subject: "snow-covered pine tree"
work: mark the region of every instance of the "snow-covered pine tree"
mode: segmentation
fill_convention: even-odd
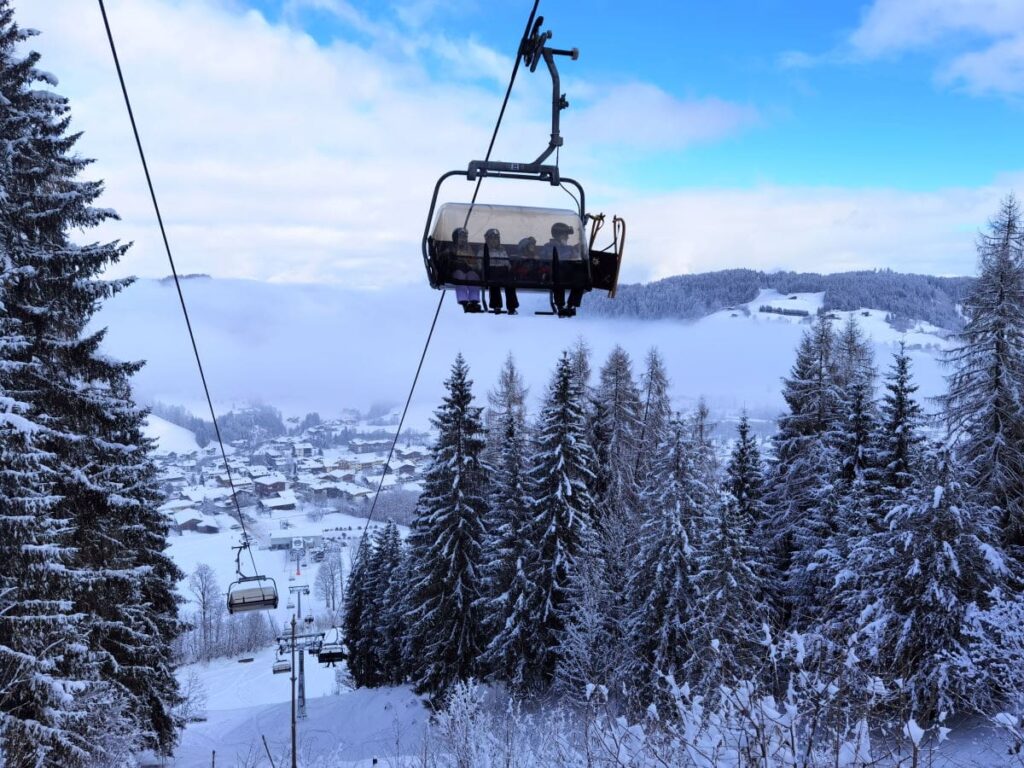
[[[593,526],[593,501],[588,486],[592,478],[593,453],[586,437],[586,415],[581,388],[568,353],[563,353],[552,378],[537,426],[530,470],[533,486],[529,525],[525,535],[533,550],[518,566],[509,602],[511,609],[504,626],[491,643],[488,656],[498,660],[508,682],[519,690],[538,690],[547,688],[553,682],[562,634],[569,616],[573,573],[578,561],[596,556],[596,547]]]
[[[646,486],[656,462],[657,451],[668,435],[668,426],[672,416],[668,376],[661,356],[657,349],[652,347],[648,352],[645,362],[645,369],[641,377],[640,396],[642,405],[635,471],[637,487],[641,489]]]
[[[27,565],[11,586],[12,607],[0,622],[0,645],[13,653],[33,680],[16,682],[14,695],[1,698],[3,752],[16,762],[56,761],[67,766],[120,758],[126,750],[148,747],[167,754],[176,742],[178,724],[171,713],[179,698],[170,662],[170,644],[180,630],[173,587],[180,574],[163,552],[167,531],[163,520],[156,512],[155,474],[141,427],[145,414],[133,404],[128,380],[139,364],[115,362],[98,351],[104,332],[85,334],[86,325],[102,301],[121,290],[129,281],[100,281],[97,276],[127,249],[117,243],[76,246],[67,235],[72,228],[89,228],[116,216],[112,211],[92,207],[103,185],[77,178],[89,162],[72,152],[78,136],[69,132],[69,102],[47,89],[57,81],[37,68],[38,53],[21,56],[16,49],[29,37],[15,25],[9,2],[0,0],[0,198],[0,240],[2,244],[0,398],[5,403],[4,454],[27,448],[26,462],[36,471],[16,477],[18,505],[34,519],[11,520],[7,565]]]
[[[603,579],[603,631],[611,641],[601,650],[613,657],[621,654],[617,649],[622,640],[622,628],[628,613],[626,599],[627,585],[634,566],[637,540],[640,526],[636,478],[642,407],[633,375],[630,357],[622,347],[615,346],[601,369],[594,395],[595,423],[591,432],[591,443],[595,450],[595,475],[599,476],[600,494],[595,494],[595,532],[602,559],[601,568],[589,568],[588,592],[599,588],[598,582]],[[609,676],[615,671],[614,665],[600,682],[613,688],[617,682]]]
[[[372,685],[375,660],[372,634],[368,631],[368,624],[365,617],[371,596],[368,591],[367,574],[372,556],[372,546],[367,537],[363,536],[356,548],[348,578],[345,585],[344,610],[342,626],[348,651],[347,667],[356,686],[361,687]]]
[[[384,672],[384,679],[387,684],[398,685],[407,681],[409,674],[409,663],[405,656],[406,616],[406,606],[405,602],[407,585],[411,583],[410,561],[405,544],[399,538],[397,545],[397,564],[391,572],[390,580],[383,595],[384,607],[381,618],[380,633],[383,639],[383,646],[379,655]],[[393,535],[397,537],[397,526]]]
[[[881,529],[881,518],[888,513],[892,505],[900,501],[904,491],[910,487],[918,470],[921,448],[924,439],[920,431],[924,419],[921,405],[913,397],[918,388],[911,376],[910,359],[906,352],[905,344],[901,342],[899,351],[893,355],[893,362],[885,382],[886,393],[882,400],[878,432],[876,436],[877,452],[877,467],[873,481],[878,499],[875,505],[881,516],[874,524],[875,531]]]
[[[595,400],[603,406],[601,417],[602,423],[600,431],[606,445],[608,484],[603,496],[595,500],[602,515],[606,512],[628,517],[634,513],[636,505],[636,493],[635,474],[641,425],[641,405],[639,393],[633,377],[630,357],[622,347],[617,345],[611,351],[605,365],[601,368],[599,382],[595,392]]]
[[[626,677],[623,661],[621,638],[617,628],[609,622],[609,606],[614,601],[610,592],[602,558],[586,557],[578,560],[572,574],[572,593],[568,603],[567,619],[560,640],[554,685],[555,691],[569,700],[582,705],[586,703],[591,686],[604,685],[614,697],[620,689],[619,683]]]
[[[692,447],[696,470],[699,474],[704,485],[710,489],[718,485],[719,466],[717,452],[715,445],[714,434],[717,425],[710,420],[710,410],[705,399],[701,397],[688,420],[691,436]]]
[[[968,470],[968,482],[1001,510],[1001,526],[1005,543],[1019,553],[1024,551],[1024,431],[1024,224],[1017,199],[1012,194],[1003,200],[998,215],[989,223],[989,232],[978,235],[980,274],[963,305],[968,321],[958,337],[959,344],[944,357],[953,370],[948,379],[948,391],[942,402],[949,433],[956,442],[958,457]]]
[[[169,756],[177,740],[180,724],[174,713],[180,702],[172,652],[172,641],[182,632],[175,584],[184,576],[165,552],[168,532],[167,518],[157,511],[162,500],[155,465],[149,455],[153,444],[142,435],[145,413],[133,404],[128,377],[140,366],[109,363],[108,378],[98,378],[88,396],[82,393],[77,413],[84,413],[88,405],[96,410],[87,466],[103,467],[88,483],[79,483],[75,494],[67,493],[77,509],[75,529],[79,565],[95,574],[84,587],[76,607],[90,617],[86,625],[91,648],[101,661],[101,677],[116,684],[126,694],[125,713],[135,721],[141,746]]]
[[[839,400],[836,384],[834,356],[835,337],[828,317],[821,314],[801,340],[791,375],[783,381],[783,395],[790,411],[779,418],[779,428],[773,439],[775,451],[767,499],[770,509],[764,531],[765,541],[771,541],[778,580],[784,584],[785,592],[777,608],[784,624],[805,629],[819,613],[819,602],[825,595],[824,585],[831,577],[828,564],[836,554],[832,548],[838,497],[838,458],[829,438],[829,433],[835,423]]]
[[[514,610],[513,590],[519,570],[532,551],[532,544],[526,534],[529,520],[528,478],[526,471],[526,429],[524,400],[525,390],[510,354],[500,376],[497,388],[491,395],[491,413],[493,441],[491,478],[485,566],[483,574],[484,590],[481,608],[488,644],[495,638]],[[483,666],[502,677],[509,673],[500,659],[490,659],[486,653],[488,659]]]
[[[485,422],[487,430],[487,443],[486,458],[489,463],[497,464],[501,449],[506,440],[507,421],[510,417],[515,420],[518,434],[524,433],[526,425],[526,399],[528,395],[528,389],[516,364],[511,351],[501,368],[495,388],[488,392],[488,407],[485,413]]]
[[[764,468],[756,438],[751,434],[748,414],[744,411],[741,415],[737,428],[737,439],[733,446],[726,468],[725,490],[733,497],[737,516],[750,526],[747,531],[748,536],[752,536],[756,530],[760,530],[764,520],[764,503],[765,483]]]
[[[836,417],[831,429],[832,439],[840,464],[840,474],[845,492],[849,493],[855,482],[862,479],[874,464],[873,441],[877,418],[874,396],[876,373],[871,347],[852,315],[836,339],[835,385],[838,398]]]
[[[577,337],[576,341],[568,353],[570,357],[571,367],[581,392],[586,400],[590,398],[590,381],[592,374],[591,358],[592,350],[582,335]]]
[[[639,559],[628,588],[631,611],[626,631],[631,651],[628,663],[633,683],[632,700],[641,707],[659,699],[664,690],[662,675],[672,675],[680,684],[692,651],[685,627],[695,599],[691,577],[695,569],[695,540],[699,538],[699,520],[706,512],[711,490],[703,484],[696,463],[689,425],[674,417],[668,426],[668,437],[660,450],[651,487],[646,491],[643,500],[645,510],[639,543]]]
[[[901,681],[898,705],[902,716],[912,716],[921,724],[932,721],[942,712],[958,714],[991,712],[1013,692],[1000,688],[1001,677],[971,662],[974,656],[969,621],[975,613],[989,609],[1006,577],[1006,567],[998,548],[998,533],[990,510],[974,500],[974,493],[961,482],[955,460],[947,449],[936,447],[925,457],[925,469],[905,501],[888,514],[888,529],[877,535],[865,601],[862,658],[872,658],[882,679]]]
[[[863,477],[855,480],[843,503],[841,525],[846,537],[843,558],[845,565],[837,576],[827,614],[829,620],[822,630],[837,652],[845,653],[862,629],[865,616],[872,612],[867,609],[877,600],[878,584],[874,576],[879,563],[888,558],[891,541],[887,518],[898,505],[909,503],[908,492],[920,475],[923,437],[920,432],[923,417],[921,407],[912,397],[917,388],[912,382],[909,357],[902,342],[885,381],[886,394],[882,398],[877,428],[872,438],[874,466],[868,466]]]
[[[400,619],[392,609],[390,599],[394,594],[393,586],[402,575],[402,543],[397,527],[390,519],[385,526],[374,533],[370,555],[365,575],[365,605],[362,616],[362,633],[368,640],[367,646],[370,654],[370,664],[365,676],[365,684],[370,687],[389,684],[401,679],[403,669],[401,624],[396,625],[396,619]]]
[[[686,678],[694,692],[705,697],[710,706],[714,706],[724,686],[734,686],[741,681],[755,679],[762,673],[766,656],[765,627],[771,625],[772,613],[767,593],[761,549],[751,537],[752,522],[738,502],[727,493],[715,501],[710,523],[703,533],[696,552],[696,567],[692,577],[694,600],[682,632],[689,642],[691,653],[686,665]]]
[[[446,383],[447,394],[432,420],[438,434],[430,464],[424,473],[424,490],[418,502],[409,540],[412,580],[409,590],[407,644],[417,690],[442,695],[450,685],[480,673],[480,656],[485,640],[479,601],[483,594],[483,564],[487,508],[486,493],[490,469],[481,461],[484,439],[480,408],[473,405],[470,379],[464,358],[458,354]]]

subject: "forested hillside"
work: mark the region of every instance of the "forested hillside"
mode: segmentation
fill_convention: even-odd
[[[847,311],[867,307],[884,310],[892,314],[895,323],[907,319],[922,320],[950,330],[958,330],[964,322],[956,306],[962,303],[974,279],[967,277],[940,277],[899,273],[889,270],[853,272],[830,274],[784,272],[768,273],[747,269],[735,269],[716,272],[675,276],[651,283],[621,285],[614,301],[596,295],[584,302],[584,311],[595,315],[649,319],[696,319],[733,305],[752,301],[761,289],[773,289],[783,293],[825,292],[824,308]]]

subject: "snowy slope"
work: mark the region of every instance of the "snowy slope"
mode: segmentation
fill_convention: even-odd
[[[144,432],[147,437],[157,441],[155,452],[158,456],[172,453],[185,454],[192,453],[199,450],[194,433],[184,428],[167,421],[150,413],[146,419]]]
[[[397,754],[415,754],[429,715],[420,700],[406,688],[351,689],[336,696],[307,696],[307,718],[299,721],[298,730],[299,755],[305,765],[370,766],[374,757],[379,758],[378,765],[387,765],[387,759]],[[218,765],[270,765],[266,762],[262,736],[266,741],[277,765],[287,765],[286,758],[290,751],[290,680],[287,674],[272,676],[269,671],[271,654],[259,654],[252,663],[240,664],[233,660],[213,663],[208,678],[212,682],[222,679],[230,689],[239,684],[256,697],[249,706],[210,710],[207,721],[190,725],[185,731],[172,763],[175,768],[208,768],[211,764],[211,753],[216,749]],[[307,663],[307,691],[318,686],[323,674],[317,663]],[[285,692],[285,698],[264,704],[262,692],[272,690]],[[220,668],[229,665],[235,666],[230,675]],[[266,673],[258,672],[257,663],[266,666]],[[319,762],[330,756],[331,762]]]
[[[403,403],[440,294],[423,287],[378,292],[347,290],[338,286],[258,283],[249,281],[198,279],[185,281],[184,288],[213,394],[219,408],[257,400],[281,407],[287,415],[316,410],[327,417],[347,406],[365,408],[375,402]],[[581,337],[593,348],[596,369],[616,343],[630,351],[637,372],[649,347],[657,346],[666,360],[677,405],[685,408],[704,395],[717,413],[730,414],[744,407],[769,419],[783,407],[778,384],[793,362],[795,346],[809,319],[758,313],[761,303],[817,311],[821,294],[800,294],[794,300],[766,290],[747,305],[716,313],[695,322],[621,320],[580,317],[571,320],[536,316],[523,309],[519,317],[465,316],[449,294],[445,300],[412,407],[411,425],[425,428],[455,354],[461,350],[468,360],[479,397],[490,387],[507,352],[515,354],[535,398],[542,394],[559,352]],[[172,284],[142,279],[105,305],[95,323],[110,326],[105,349],[116,357],[150,361],[135,379],[139,397],[185,405],[202,414],[202,392]],[[923,326],[906,335],[923,399],[941,393],[944,379],[934,353],[945,344],[938,329]],[[878,366],[883,372],[901,335],[884,322],[884,313],[868,310],[867,316],[854,312],[875,341]]]

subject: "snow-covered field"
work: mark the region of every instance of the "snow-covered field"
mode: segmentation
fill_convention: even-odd
[[[331,285],[270,284],[239,280],[193,279],[183,285],[210,384],[218,409],[258,400],[277,406],[290,416],[315,410],[328,417],[344,408],[404,402],[439,295],[425,286],[376,292],[351,290]],[[631,353],[637,373],[649,347],[659,347],[672,379],[672,396],[682,409],[704,395],[716,414],[729,416],[745,406],[756,416],[772,418],[783,408],[778,380],[788,373],[806,319],[757,312],[761,304],[813,311],[821,304],[821,294],[799,294],[792,300],[773,291],[764,291],[748,304],[713,314],[695,322],[614,320],[581,316],[570,320],[530,314],[525,307],[519,316],[465,316],[450,295],[446,297],[411,410],[409,426],[426,428],[455,355],[461,351],[469,362],[479,398],[492,386],[506,354],[513,352],[536,399],[541,395],[559,353],[582,337],[592,347],[596,369],[617,343]],[[147,359],[148,363],[135,379],[139,398],[186,405],[199,415],[205,412],[202,392],[173,284],[141,279],[105,305],[94,324],[109,327],[105,351],[121,359]],[[946,343],[936,329],[922,325],[903,335],[885,323],[883,312],[868,309],[854,313],[874,341],[879,370],[887,369],[894,344],[906,337],[923,399],[941,393],[944,379],[934,353]]]
[[[302,765],[321,764],[328,755],[344,762],[329,762],[332,767],[359,768],[386,764],[394,756],[415,754],[429,715],[418,698],[405,687],[349,690],[335,696],[329,695],[334,671],[306,662],[307,718],[298,721],[297,751]],[[286,758],[290,753],[290,680],[288,675],[271,676],[270,665],[273,653],[258,654],[252,663],[242,664],[232,660],[211,663],[203,678],[236,693],[245,704],[223,709],[210,706],[207,721],[191,724],[185,731],[172,765],[176,768],[209,768],[214,750],[218,766],[269,766],[262,740],[264,736],[276,765],[287,765]],[[325,687],[325,694],[313,694]]]
[[[145,433],[147,437],[156,440],[157,444],[155,450],[156,455],[165,455],[170,453],[187,454],[196,451],[199,447],[192,432],[152,414],[147,416],[145,427]]]

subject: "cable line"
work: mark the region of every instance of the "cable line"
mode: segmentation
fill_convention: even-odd
[[[159,206],[131,104],[111,29],[103,0],[98,1],[108,40],[144,173],[157,220],[193,351],[226,472],[234,506],[242,529],[243,547],[249,551],[254,573],[258,573],[241,510],[211,396],[190,318]]]

